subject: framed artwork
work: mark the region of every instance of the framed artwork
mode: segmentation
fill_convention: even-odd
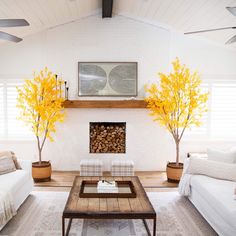
[[[137,62],[78,62],[78,86],[79,90],[78,95],[81,96],[119,96],[121,97],[128,96],[132,97],[137,96]]]

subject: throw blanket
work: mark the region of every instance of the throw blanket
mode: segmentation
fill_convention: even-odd
[[[182,176],[180,181],[179,184],[178,190],[181,196],[190,196],[191,193],[191,189],[190,184],[192,175],[187,173],[187,170],[189,166],[189,159],[186,159],[184,163],[184,168]]]
[[[190,184],[192,175],[190,174],[185,173],[185,174],[182,175],[179,185],[178,190],[181,196],[190,196],[191,192],[191,189]]]
[[[11,194],[7,193],[7,192],[1,189],[0,192],[0,228],[2,228],[15,214],[16,216],[16,210],[13,203],[12,199]]]

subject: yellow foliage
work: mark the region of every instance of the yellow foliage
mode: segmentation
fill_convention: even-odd
[[[151,111],[151,116],[154,116],[154,121],[157,121],[161,125],[167,128],[172,135],[177,145],[180,141],[186,128],[188,128],[193,125],[197,126],[201,125],[201,117],[207,110],[206,104],[208,99],[208,93],[203,93],[200,88],[201,82],[200,76],[197,72],[191,73],[189,68],[181,64],[177,57],[176,60],[172,63],[173,67],[173,71],[168,74],[159,73],[160,79],[160,84],[151,84],[146,87],[146,91],[148,92],[149,96],[145,99],[148,105],[147,106]]]
[[[64,82],[60,79],[56,78],[56,75],[54,74],[46,68],[36,74],[35,72],[33,80],[26,80],[22,88],[17,88],[18,92],[18,102],[17,107],[20,108],[21,113],[19,118],[32,128],[32,130],[36,136],[40,153],[40,160],[41,158],[41,152],[46,139],[53,141],[52,133],[56,132],[55,123],[64,121],[65,114],[63,110],[63,106],[64,98],[61,96],[63,91],[60,89]],[[40,138],[42,139],[40,143]]]

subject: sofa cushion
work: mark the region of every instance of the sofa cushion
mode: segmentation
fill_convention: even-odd
[[[24,170],[16,170],[16,171],[2,175],[0,175],[0,189],[5,191],[9,191],[12,195],[12,196],[16,196],[15,194],[18,192],[19,188],[23,188],[21,187],[31,178],[30,173]]]
[[[4,156],[0,158],[0,175],[6,174],[7,173],[12,172],[16,170],[15,165],[11,157],[5,156]]]
[[[214,149],[208,148],[207,151],[208,160],[223,162],[228,163],[236,163],[236,151],[222,151]]]
[[[236,228],[235,221],[236,223],[236,202],[234,199],[234,190],[236,186],[236,182],[217,179],[201,175],[194,175],[191,179],[191,188],[195,188],[193,189],[198,192],[215,211],[229,224],[234,228]]]
[[[235,163],[231,164],[208,160],[203,158],[191,158],[193,157],[189,158],[189,162],[188,166],[186,170],[186,173],[194,175],[206,175],[210,177],[227,180],[236,181],[236,165]]]

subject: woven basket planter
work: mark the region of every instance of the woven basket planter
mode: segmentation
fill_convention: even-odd
[[[42,161],[40,165],[39,162],[33,162],[32,165],[32,176],[35,182],[43,182],[50,181],[51,179],[51,174],[52,170],[51,169],[51,165],[50,161]]]
[[[175,162],[169,162],[167,165],[166,170],[168,182],[172,182],[177,183],[179,182],[182,175],[183,169],[183,163],[179,163],[179,164],[177,167]]]

